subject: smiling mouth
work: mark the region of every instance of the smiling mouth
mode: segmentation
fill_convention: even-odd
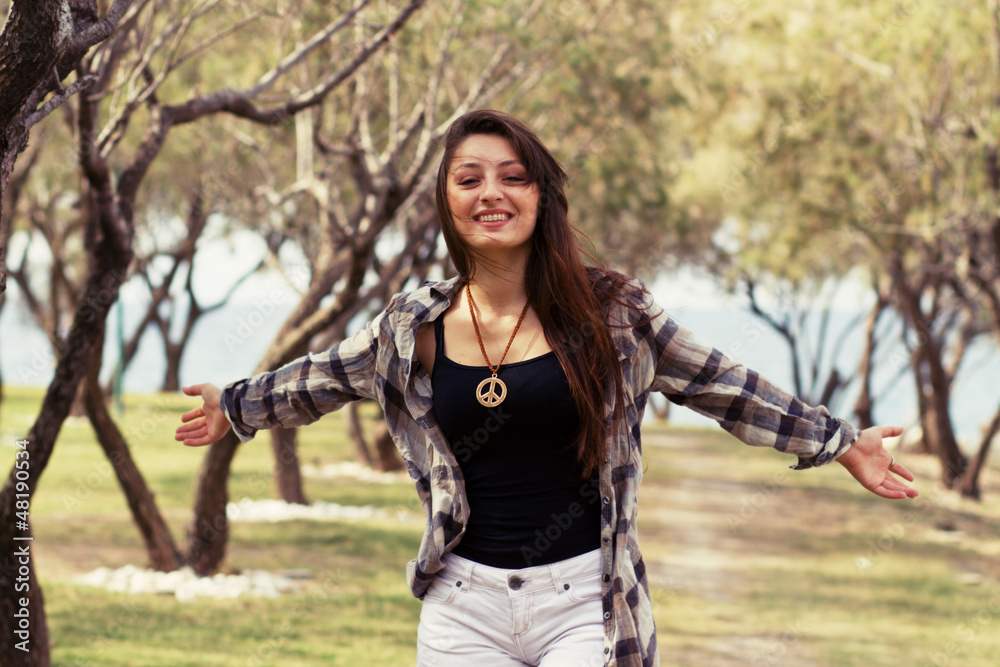
[[[476,216],[474,219],[480,222],[499,222],[507,220],[513,217],[512,214],[506,213],[502,213],[498,214],[493,214]]]

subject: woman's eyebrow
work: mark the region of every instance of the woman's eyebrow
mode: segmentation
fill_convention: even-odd
[[[454,166],[451,171],[456,171],[463,168],[477,168],[481,167],[481,163],[477,162],[466,162]],[[497,165],[498,168],[514,165],[522,165],[521,161],[517,159],[510,159],[502,162]]]

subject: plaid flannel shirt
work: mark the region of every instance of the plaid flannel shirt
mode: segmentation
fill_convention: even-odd
[[[609,319],[623,374],[624,412],[619,428],[609,433],[608,455],[600,469],[602,577],[605,639],[604,660],[609,667],[648,667],[659,663],[647,573],[636,536],[637,493],[642,474],[640,428],[644,408],[651,391],[663,392],[673,403],[686,406],[717,421],[721,427],[748,445],[770,447],[798,456],[797,470],[830,462],[849,447],[858,435],[852,426],[831,416],[825,407],[813,408],[702,343],[656,307],[646,289],[636,281],[622,297],[638,310],[615,305]],[[418,361],[415,344],[418,327],[443,315],[462,285],[455,278],[396,295],[384,310],[362,330],[327,351],[307,355],[279,369],[227,385],[220,402],[241,441],[251,440],[257,429],[306,425],[356,399],[371,398],[382,406],[389,429],[421,499],[427,522],[418,554],[407,566],[407,581],[414,595],[420,599],[443,564],[442,558],[458,544],[471,515],[461,469],[434,415],[430,376]],[[606,416],[613,414],[614,392],[607,392]],[[640,324],[641,309],[647,309],[652,320]]]

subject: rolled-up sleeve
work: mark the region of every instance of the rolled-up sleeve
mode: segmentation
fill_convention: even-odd
[[[673,403],[685,406],[718,422],[721,427],[748,445],[771,447],[798,457],[797,469],[815,467],[831,462],[848,449],[858,436],[852,425],[831,415],[825,406],[811,407],[754,371],[728,358],[718,350],[703,344],[662,311],[650,321],[656,365],[651,389],[663,393]]]
[[[294,427],[308,424],[354,400],[365,398],[375,398],[377,346],[377,333],[382,314],[357,333],[324,352],[308,354],[274,371],[266,372],[227,385],[222,392],[220,406],[232,425],[234,431],[243,443],[253,438],[257,430],[275,427]]]

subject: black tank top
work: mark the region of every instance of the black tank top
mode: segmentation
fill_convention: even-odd
[[[503,363],[497,376],[507,385],[507,396],[501,405],[486,409],[476,398],[477,385],[492,374],[486,366],[464,366],[445,357],[443,317],[435,322],[436,354],[432,377],[433,401],[436,416],[462,469],[472,514],[462,540],[453,553],[492,567],[515,568],[546,564],[576,556],[600,547],[600,498],[597,479],[581,480],[572,443],[580,422],[565,375],[554,352],[521,362]]]

